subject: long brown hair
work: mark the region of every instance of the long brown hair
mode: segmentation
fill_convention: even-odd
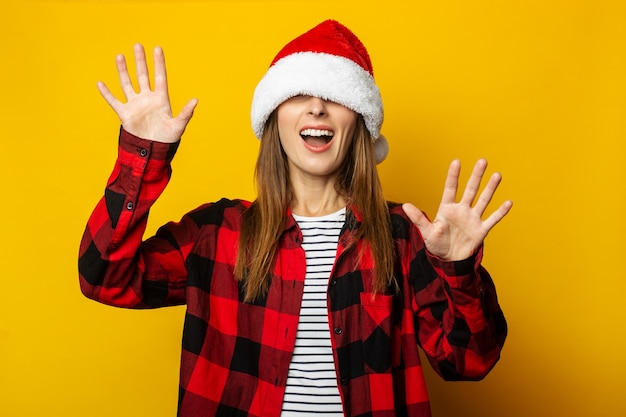
[[[285,215],[292,197],[289,183],[287,158],[281,146],[278,131],[277,113],[275,110],[266,123],[257,160],[255,171],[257,198],[244,213],[240,236],[239,249],[235,270],[236,277],[244,282],[245,290],[245,301],[252,302],[264,296],[268,291],[272,270],[278,249],[279,240],[285,226]],[[354,246],[360,238],[368,245],[372,253],[375,269],[375,277],[373,285],[375,293],[383,293],[394,283],[393,272],[394,247],[391,235],[388,206],[383,196],[381,184],[378,176],[371,137],[361,116],[357,120],[354,139],[339,172],[337,184],[337,191],[345,195],[351,207],[359,213],[361,223],[349,247]]]

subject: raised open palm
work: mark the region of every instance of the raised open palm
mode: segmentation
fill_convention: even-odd
[[[159,47],[154,48],[154,89],[151,88],[144,47],[138,43],[134,48],[138,92],[133,86],[127,67],[125,57],[119,54],[116,58],[116,64],[121,86],[126,102],[119,101],[102,81],[97,83],[98,88],[103,97],[120,118],[123,128],[130,133],[139,137],[155,141],[169,143],[178,141],[182,135],[190,119],[197,104],[197,99],[191,99],[176,117],[173,117],[169,97],[165,61],[163,50]]]
[[[501,176],[498,172],[493,174],[482,192],[478,194],[481,182],[487,166],[487,160],[481,159],[475,165],[459,203],[457,200],[458,182],[460,171],[460,163],[457,159],[451,163],[446,180],[441,202],[437,213],[432,223],[421,210],[408,203],[404,204],[403,208],[413,223],[417,226],[421,233],[428,251],[434,255],[443,259],[453,261],[466,259],[478,249],[489,232],[509,211],[513,205],[509,199],[485,219],[482,218],[501,180]]]

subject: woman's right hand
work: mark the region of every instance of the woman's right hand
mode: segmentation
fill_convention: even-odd
[[[151,89],[149,75],[144,48],[140,43],[134,46],[138,92],[134,89],[127,69],[125,57],[121,55],[116,56],[116,64],[122,90],[126,100],[125,104],[118,100],[103,82],[96,83],[101,94],[121,120],[122,126],[127,132],[144,139],[167,143],[175,142],[179,140],[192,116],[198,100],[193,98],[186,104],[177,116],[173,118],[168,92],[168,88],[164,54],[160,47],[154,48],[154,90]]]

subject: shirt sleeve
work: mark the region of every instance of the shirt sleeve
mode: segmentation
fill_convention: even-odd
[[[507,333],[507,325],[498,300],[493,280],[481,264],[483,252],[482,246],[470,258],[460,261],[443,261],[428,252],[416,227],[409,223],[410,227],[406,266],[413,297],[413,310],[415,318],[415,329],[417,340],[437,373],[446,380],[478,380],[484,378],[498,361]]]
[[[179,143],[167,144],[141,139],[121,129],[119,141],[118,154],[114,169],[108,180],[104,195],[90,216],[80,245],[78,266],[81,291],[89,298],[113,306],[129,308],[150,308],[185,303],[186,276],[185,260],[198,227],[187,217],[177,223],[169,223],[161,228],[153,238],[142,241],[150,208],[165,188],[171,175],[171,162]]]

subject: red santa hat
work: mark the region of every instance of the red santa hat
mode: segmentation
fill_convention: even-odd
[[[372,64],[368,52],[360,40],[346,27],[334,20],[327,20],[287,44],[275,57],[268,70],[255,89],[252,104],[251,115],[252,127],[257,138],[261,138],[265,124],[270,114],[283,102],[292,97],[299,95],[310,95],[340,104],[362,115],[373,141],[377,163],[382,162],[388,153],[388,146],[386,140],[380,133],[384,113],[380,92],[374,80]]]

